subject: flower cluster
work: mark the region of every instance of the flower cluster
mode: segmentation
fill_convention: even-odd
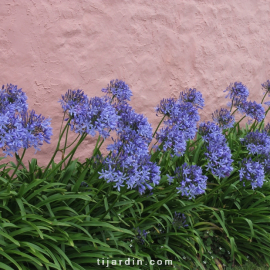
[[[181,228],[188,227],[187,220],[186,222],[186,217],[185,215],[181,213],[175,212],[175,214],[173,220],[172,225],[179,229]]]
[[[244,181],[245,180],[250,181],[253,190],[254,189],[258,187],[262,187],[264,180],[264,165],[259,162],[255,161],[254,162],[251,158],[247,159],[245,158],[241,163],[241,167],[239,171],[240,179],[240,181]],[[245,182],[242,183],[245,185]]]
[[[6,88],[3,84],[1,91],[0,89],[0,113],[4,114],[4,113],[8,112],[12,113],[17,112],[21,113],[27,111],[28,107],[26,94],[21,90],[23,89],[18,89],[16,85],[8,84],[7,84]]]
[[[33,146],[36,150],[40,150],[40,146],[45,142],[50,143],[50,138],[52,134],[52,129],[50,126],[50,120],[37,114],[33,111],[27,112],[28,107],[26,94],[22,90],[17,88],[15,85],[9,84],[5,89],[4,85],[0,91],[0,146],[5,154],[12,156],[13,153],[18,153],[19,149],[24,148],[26,149]]]
[[[226,142],[226,138],[221,132],[220,128],[213,122],[208,122],[206,123],[202,123],[199,128],[199,132],[206,144],[206,150],[205,155],[208,160],[207,169],[210,169],[213,174],[214,175],[221,178],[229,176],[233,169],[232,164],[233,161],[231,157],[232,157],[231,151]]]
[[[229,97],[230,99],[234,99],[239,98],[243,100],[247,100],[246,99],[249,95],[249,91],[247,87],[240,82],[234,82],[236,83],[231,83],[224,91],[224,92],[228,92],[228,96],[227,94],[226,98]]]
[[[227,109],[221,108],[220,110],[216,110],[212,115],[212,118],[214,122],[218,124],[218,125],[221,129],[225,129],[232,128],[234,125],[235,121],[234,117]]]
[[[59,101],[64,111],[65,112],[69,111],[69,114],[72,115],[78,115],[76,114],[80,111],[80,107],[85,105],[88,101],[88,97],[84,93],[82,90],[78,89],[79,90],[69,90],[64,94],[66,95],[62,95],[62,99]]]
[[[82,90],[69,90],[66,94],[62,96],[62,100],[60,102],[65,113],[68,113],[69,117],[65,120],[70,120],[70,125],[71,129],[80,134],[86,133],[91,135],[95,137],[97,130],[103,138],[108,138],[110,130],[114,130],[116,127],[118,119],[115,109],[110,103],[108,103],[105,97],[95,97],[90,99],[86,96]]]
[[[202,109],[204,106],[204,100],[201,93],[194,88],[195,89],[191,89],[186,90],[185,91],[180,93],[179,100],[180,100],[185,103],[190,102],[194,107]]]
[[[23,147],[25,148],[29,148],[33,146],[36,150],[40,150],[39,146],[43,145],[43,142],[50,143],[50,138],[52,135],[52,129],[50,125],[52,120],[41,115],[37,115],[33,109],[32,111],[24,113],[22,116],[22,126],[26,132],[25,131],[25,135],[23,139]]]
[[[248,150],[251,154],[268,154],[270,151],[270,136],[265,132],[261,132],[257,130],[255,132],[251,132],[247,134],[245,138],[241,139],[241,140],[246,146]]]
[[[181,167],[177,167],[175,171],[175,176],[169,178],[172,179],[170,180],[175,179],[178,185],[177,189],[179,194],[181,192],[182,196],[188,196],[190,199],[196,197],[194,196],[202,194],[205,192],[207,181],[207,177],[202,174],[202,168],[196,165],[187,165],[185,162]]]
[[[157,133],[156,137],[159,142],[163,144],[163,150],[171,149],[174,154],[179,156],[183,155],[186,149],[186,141],[194,138],[196,133],[197,129],[196,125],[200,118],[196,107],[193,106],[191,102],[184,103],[174,99],[161,100],[159,107],[158,105],[155,112],[164,114],[167,118],[164,122],[164,127]]]
[[[117,80],[113,81],[115,80],[110,81],[110,83],[107,87],[102,89],[102,92],[105,92],[108,97],[110,97],[111,100],[115,98],[116,98],[118,102],[126,101],[127,99],[129,102],[132,95],[132,92],[129,87],[124,81],[115,79]]]
[[[265,111],[262,105],[254,101],[255,102],[249,101],[239,101],[236,107],[238,108],[239,112],[245,114],[251,118],[251,119],[255,119],[256,121],[260,122],[264,119],[265,115]]]
[[[120,188],[126,184],[130,189],[135,188],[139,189],[140,194],[144,193],[146,189],[152,190],[154,188],[150,184],[157,185],[160,180],[160,168],[154,163],[150,161],[150,156],[148,150],[148,145],[151,141],[152,137],[152,129],[146,118],[142,115],[135,112],[128,103],[123,102],[117,105],[117,113],[119,117],[116,130],[117,135],[117,139],[113,139],[114,143],[106,148],[112,152],[104,161],[104,167],[100,173],[100,178],[104,179],[108,182],[114,182],[119,191]]]

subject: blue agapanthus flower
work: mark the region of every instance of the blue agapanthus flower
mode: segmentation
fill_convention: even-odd
[[[62,99],[58,102],[60,102],[64,112],[69,111],[69,114],[72,115],[74,114],[75,116],[77,113],[77,109],[79,112],[79,108],[87,103],[88,103],[88,97],[84,93],[82,90],[78,89],[79,90],[69,90],[64,94],[66,95],[62,95]]]
[[[264,165],[259,162],[255,161],[254,162],[251,158],[247,159],[246,158],[240,163],[241,167],[239,171],[240,179],[240,181],[244,181],[246,180],[250,182],[252,187],[252,189],[254,189],[258,187],[262,187],[264,182]],[[243,182],[243,185],[245,185],[245,182]]]
[[[185,103],[190,102],[194,107],[202,109],[204,106],[204,100],[202,96],[201,92],[197,91],[194,87],[194,89],[191,88],[186,90],[185,91],[180,93],[179,100]]]
[[[50,143],[50,139],[52,135],[51,120],[50,118],[45,118],[44,116],[36,114],[34,110],[31,110],[33,111],[23,113],[22,116],[22,127],[23,127],[25,131],[25,135],[23,138],[23,148],[27,149],[33,146],[36,150],[40,150],[40,146],[43,145],[43,142]]]
[[[22,123],[20,115],[13,112],[8,111],[4,113],[0,113],[0,146],[2,149],[5,156],[13,156],[14,153],[18,153],[19,149],[23,148],[23,140],[26,136],[26,132],[22,125]]]
[[[261,132],[257,130],[255,132],[251,132],[247,134],[245,138],[241,139],[241,140],[246,146],[248,150],[251,154],[268,154],[270,151],[270,136],[265,132]]]
[[[232,128],[234,126],[235,120],[234,116],[230,114],[232,113],[226,109],[222,108],[220,110],[216,110],[212,115],[212,118],[215,123],[217,123],[220,128],[225,129]]]
[[[203,194],[205,191],[207,183],[207,176],[202,175],[202,168],[196,165],[189,165],[185,163],[180,167],[177,167],[175,171],[175,176],[172,178],[175,178],[178,185],[176,189],[179,190],[176,192],[181,193],[182,196],[188,196],[190,199],[195,197],[197,195]]]
[[[228,92],[228,96],[227,94],[226,98],[229,97],[231,99],[239,98],[243,100],[247,100],[246,99],[249,95],[249,91],[247,87],[240,82],[234,82],[236,83],[231,83],[224,91],[224,92]]]
[[[233,160],[231,159],[232,155],[229,147],[227,144],[225,136],[222,133],[220,128],[213,122],[209,122],[205,123],[202,123],[199,128],[199,133],[202,137],[205,142],[206,146],[206,150],[205,155],[208,159],[207,170],[211,170],[212,174],[220,178],[228,177],[233,169],[232,164]]]
[[[265,117],[265,111],[264,107],[260,104],[254,101],[255,102],[249,101],[245,101],[243,102],[239,102],[239,104],[237,104],[237,107],[240,113],[245,114],[252,119],[257,120],[255,121],[261,122]]]
[[[92,136],[95,136],[97,131],[104,138],[108,137],[110,133],[110,130],[114,130],[116,128],[118,119],[115,108],[109,103],[105,97],[94,97],[89,99],[82,90],[69,90],[66,94],[62,96],[60,102],[65,113],[67,113],[69,117],[65,120],[70,120],[70,126],[73,131],[80,134],[86,133]]]
[[[186,149],[186,141],[195,137],[197,130],[196,125],[200,118],[198,112],[197,108],[190,102],[184,103],[179,102],[174,99],[169,99],[165,100],[163,99],[160,103],[160,105],[156,107],[156,112],[161,113],[167,117],[164,123],[164,127],[158,131],[156,137],[159,142],[163,144],[163,150],[166,151],[168,149],[172,150],[172,154],[178,155],[179,156],[183,155]]]
[[[102,91],[103,92],[112,99],[116,98],[115,99],[119,102],[126,101],[128,100],[129,102],[132,95],[132,92],[129,87],[124,81],[116,79],[117,80],[111,80],[107,87],[108,88],[103,88]]]
[[[108,146],[107,149],[112,153],[103,161],[104,167],[100,173],[100,178],[102,178],[108,182],[114,182],[114,187],[120,190],[120,188],[126,185],[131,189],[137,189],[141,195],[148,189],[152,190],[154,186],[158,184],[160,180],[160,168],[154,163],[150,161],[150,156],[148,150],[148,145],[151,141],[152,137],[152,129],[146,118],[142,115],[136,113],[127,103],[123,102],[116,106],[117,114],[119,117],[116,130],[117,138],[115,139],[112,138],[114,143]]]
[[[28,107],[27,101],[27,97],[25,93],[15,85],[9,84],[7,84],[6,88],[3,84],[1,91],[0,89],[0,113],[11,112],[11,113],[15,112],[19,112],[19,113],[27,111]]]
[[[177,99],[173,98],[169,98],[167,99],[162,99],[157,107],[155,107],[155,112],[156,110],[157,116],[159,114],[170,117],[173,113],[175,109],[175,106],[177,102]]]
[[[52,133],[52,129],[50,126],[50,119],[46,119],[40,115],[36,115],[34,111],[27,112],[28,107],[26,94],[16,86],[9,83],[5,88],[4,85],[0,91],[0,148],[2,148],[4,154],[11,156],[22,148],[26,149],[33,146],[36,150],[40,150],[39,147],[45,142],[49,143]]]

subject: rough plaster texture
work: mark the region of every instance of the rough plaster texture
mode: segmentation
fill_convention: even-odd
[[[114,0],[71,0],[67,1],[55,0],[34,0],[30,1],[0,0],[0,67],[2,84],[11,83],[16,84],[26,92],[29,100],[30,107],[43,115],[51,117],[54,133],[51,145],[46,145],[36,155],[40,164],[46,164],[55,147],[62,115],[61,107],[57,101],[68,89],[83,89],[89,96],[102,95],[100,89],[106,86],[109,81],[116,78],[124,80],[129,84],[133,92],[132,104],[137,112],[145,114],[155,129],[159,121],[153,109],[163,97],[177,96],[185,88],[196,88],[203,92],[207,107],[201,112],[202,120],[210,119],[212,111],[227,104],[223,91],[230,82],[241,81],[249,87],[251,94],[249,99],[259,101],[262,96],[261,83],[270,78],[270,51],[269,47],[270,37],[270,0],[229,0],[225,1],[215,0],[157,0],[153,1],[141,0],[132,1]],[[93,148],[94,139],[89,138],[79,150],[77,157],[86,157],[90,155]],[[29,152],[27,158],[33,157],[34,150]]]

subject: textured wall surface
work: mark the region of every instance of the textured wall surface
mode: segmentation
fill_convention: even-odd
[[[270,45],[270,0],[229,0],[225,1],[215,0],[158,0],[154,1],[142,0],[130,1],[110,0],[42,0],[22,1],[0,0],[0,56],[1,84],[11,83],[18,85],[26,92],[31,108],[44,115],[52,118],[54,133],[51,144],[42,146],[42,151],[35,156],[42,165],[47,162],[55,147],[62,115],[59,99],[68,89],[82,89],[90,96],[102,96],[100,89],[106,86],[109,81],[116,78],[124,80],[129,84],[133,92],[132,104],[137,112],[145,114],[155,129],[160,119],[155,115],[154,108],[162,98],[176,96],[186,88],[196,88],[203,93],[207,105],[201,113],[202,120],[210,120],[211,114],[214,110],[227,104],[223,91],[231,82],[240,81],[247,85],[250,91],[250,100],[260,101],[263,94],[260,84],[270,78]],[[86,157],[90,155],[93,148],[94,139],[89,138],[79,150],[77,157]],[[26,157],[31,158],[35,152],[31,150]]]

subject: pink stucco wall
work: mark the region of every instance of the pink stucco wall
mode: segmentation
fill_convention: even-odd
[[[155,115],[154,108],[163,97],[178,96],[179,92],[188,87],[196,88],[203,92],[206,102],[206,107],[201,114],[203,120],[210,119],[211,112],[227,103],[223,91],[230,82],[241,81],[249,87],[251,94],[249,99],[259,101],[262,96],[261,83],[270,78],[270,0],[158,0],[154,1],[142,0],[133,1],[107,0],[40,0],[30,1],[0,0],[0,76],[2,84],[11,83],[16,84],[27,93],[30,106],[38,112],[51,117],[54,133],[51,145],[45,145],[36,156],[41,164],[46,164],[55,146],[62,115],[61,107],[57,101],[68,89],[83,89],[89,96],[102,95],[100,89],[106,86],[109,81],[116,78],[124,80],[129,84],[133,92],[132,104],[137,112],[145,114],[155,129],[159,120]],[[90,138],[79,150],[77,157],[90,156],[94,140]],[[30,151],[27,157],[32,158],[34,151]]]

